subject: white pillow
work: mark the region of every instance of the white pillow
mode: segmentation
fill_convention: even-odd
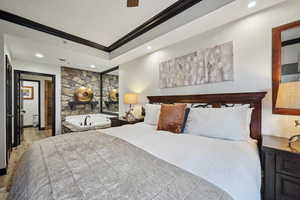
[[[157,104],[146,104],[145,107],[145,115],[144,122],[151,125],[157,125],[159,120],[160,112],[161,105]]]
[[[219,108],[191,108],[186,124],[184,132],[190,134],[230,140],[245,141],[249,139],[250,131],[251,115],[253,109],[248,106],[237,106],[239,107]]]

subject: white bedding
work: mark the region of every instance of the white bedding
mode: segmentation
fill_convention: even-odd
[[[164,131],[157,131],[155,126],[152,126],[145,123],[138,123],[138,124],[106,129],[100,131],[122,139],[150,153],[159,158],[186,170],[211,182],[218,186],[230,194],[236,200],[260,200],[261,173],[260,162],[257,146],[254,141],[244,142],[246,141],[230,141],[186,134],[175,134]]]

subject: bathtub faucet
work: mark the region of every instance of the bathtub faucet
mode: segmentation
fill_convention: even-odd
[[[92,117],[89,115],[87,115],[84,120],[84,126],[87,126],[87,119]]]

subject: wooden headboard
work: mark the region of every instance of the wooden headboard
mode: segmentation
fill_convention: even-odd
[[[267,92],[257,92],[253,93],[236,93],[214,94],[192,95],[187,95],[165,96],[148,96],[149,103],[187,103],[206,103],[211,105],[216,108],[220,107],[225,104],[250,104],[254,109],[252,113],[252,118],[250,128],[250,134],[251,138],[255,139],[261,142],[261,135],[262,113],[262,100],[265,96]]]

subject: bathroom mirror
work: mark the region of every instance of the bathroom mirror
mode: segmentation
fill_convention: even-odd
[[[273,64],[272,71],[272,88],[273,114],[294,115],[300,115],[300,20],[292,23],[273,28],[272,39],[273,43],[272,54],[272,60]]]
[[[118,115],[119,111],[119,67],[115,67],[113,68],[108,70],[101,73],[101,112],[104,113],[109,114]]]

